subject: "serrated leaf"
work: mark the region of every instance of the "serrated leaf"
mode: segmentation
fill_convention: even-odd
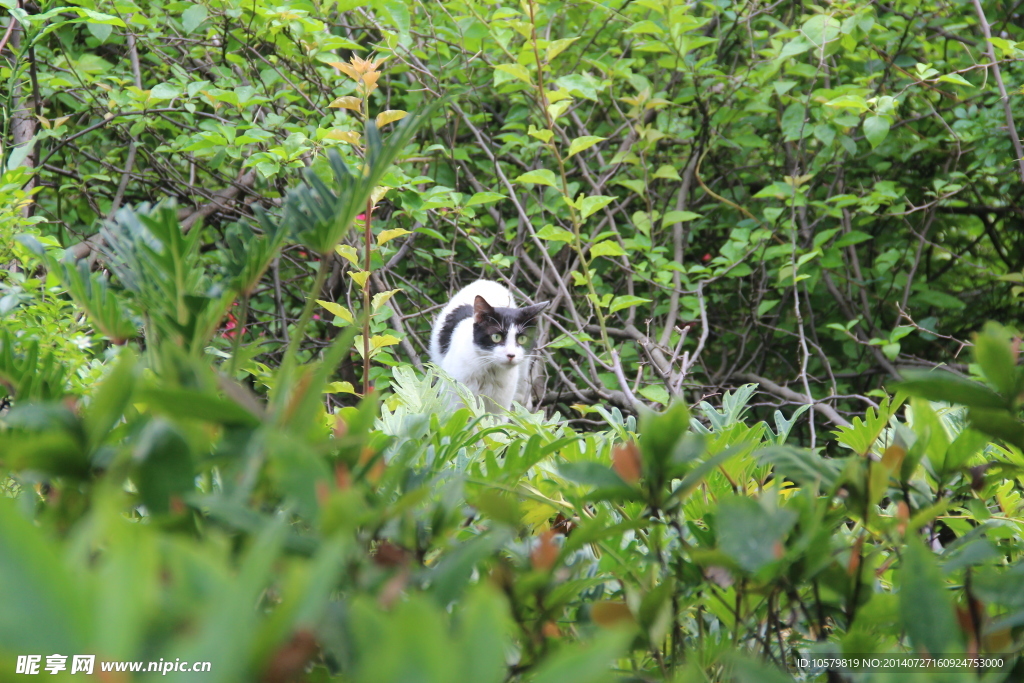
[[[401,289],[394,289],[375,294],[372,298],[371,305],[373,312],[375,312],[391,298],[397,293],[401,291]]]
[[[355,321],[350,311],[345,307],[339,304],[318,299],[316,302],[321,306],[334,315],[351,324]]]
[[[368,271],[349,271],[348,274],[360,287],[365,287],[366,280],[367,280],[370,274]]]
[[[342,244],[335,247],[336,253],[347,260],[354,265],[359,266],[359,256],[355,247],[347,244]]]
[[[401,340],[399,338],[389,334],[382,335],[373,335],[370,340],[372,350],[375,350],[389,346],[399,344]]]
[[[376,124],[379,129],[392,122],[400,120],[406,116],[407,116],[407,112],[403,110],[386,110],[379,113],[376,118]]]
[[[360,112],[362,109],[362,101],[360,98],[351,96],[344,96],[338,98],[329,104],[328,106],[332,108],[343,108]]]
[[[474,194],[464,205],[466,207],[499,201],[506,198],[506,196],[498,193],[485,191]]]
[[[557,178],[552,171],[545,169],[541,169],[525,173],[516,178],[514,182],[523,183],[531,183],[556,187]]]
[[[879,116],[871,116],[866,118],[863,125],[863,129],[866,137],[873,148],[876,147],[884,141],[890,129],[890,124],[887,118]]]
[[[585,219],[597,211],[603,208],[613,201],[615,197],[597,195],[595,196],[589,196],[584,198],[579,202],[579,206],[582,218]]]
[[[575,139],[571,142],[567,158],[572,156],[591,147],[597,143],[608,138],[593,136],[582,136]]]
[[[527,134],[546,143],[550,141],[554,134],[551,130],[545,129],[537,129],[534,125],[530,125]]]
[[[395,228],[382,231],[377,237],[377,245],[381,246],[391,240],[404,235],[411,234],[411,231],[400,228]]]
[[[600,256],[606,256],[611,257],[624,256],[627,254],[618,243],[608,240],[596,243],[590,250],[591,259]]]

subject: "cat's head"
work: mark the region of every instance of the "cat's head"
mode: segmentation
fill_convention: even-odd
[[[522,308],[493,307],[479,294],[474,300],[474,324],[473,331],[474,345],[479,353],[492,364],[512,366],[517,365],[525,359],[532,337],[530,333],[537,315],[550,304],[546,301]]]

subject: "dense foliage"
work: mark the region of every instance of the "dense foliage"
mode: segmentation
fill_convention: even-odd
[[[13,677],[19,655],[96,654],[103,661],[211,661],[210,673],[168,675],[202,681],[555,681],[1020,680],[1024,622],[1024,368],[1019,361],[1024,252],[1020,228],[1024,167],[1017,128],[1024,39],[1018,7],[1000,2],[863,4],[616,2],[250,2],[80,1],[70,5],[0,0],[9,11],[0,41],[3,125],[0,224],[0,682]],[[432,315],[455,288],[481,276],[505,281],[524,301],[553,300],[540,330],[530,396],[508,417],[451,407],[424,354]],[[1003,655],[1004,665],[983,670],[854,673],[800,663],[814,654],[898,654]]]

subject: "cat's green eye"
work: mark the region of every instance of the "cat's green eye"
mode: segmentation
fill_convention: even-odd
[[[500,333],[496,333],[491,335],[491,338],[494,343],[500,343],[502,340],[502,336]]]
[[[524,346],[526,344],[528,340],[528,336],[525,334],[520,334],[517,338],[517,340],[520,346]]]

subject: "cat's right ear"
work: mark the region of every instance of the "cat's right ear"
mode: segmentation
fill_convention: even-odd
[[[519,323],[522,325],[530,325],[539,313],[549,306],[550,301],[545,301],[533,305],[518,309]]]
[[[486,300],[481,295],[476,295],[474,302],[474,319],[476,323],[483,323],[488,318],[493,318],[495,314],[494,308],[488,304]]]

